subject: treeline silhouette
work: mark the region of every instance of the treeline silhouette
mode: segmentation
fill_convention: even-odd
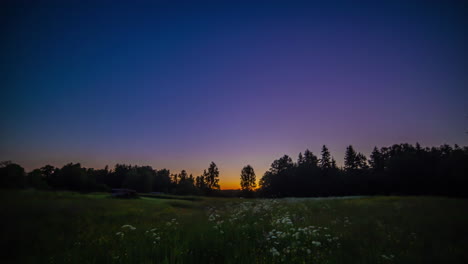
[[[351,145],[346,148],[343,168],[338,168],[326,145],[322,147],[320,159],[307,149],[304,154],[300,153],[296,163],[287,154],[273,162],[270,168],[260,180],[259,196],[276,197],[298,196],[302,197],[313,196],[377,195],[424,195],[467,196],[468,180],[468,147],[443,145],[439,147],[423,148],[418,144],[414,146],[410,144],[396,144],[389,147],[374,148],[368,160],[362,153],[357,153]]]
[[[158,170],[154,169],[150,166],[136,166],[121,164],[116,164],[112,171],[107,166],[103,169],[83,168],[80,163],[70,163],[60,168],[49,165],[34,170],[28,173],[19,165],[8,161],[0,163],[0,186],[7,189],[26,188],[65,190],[84,192],[101,191],[108,191],[113,188],[124,188],[133,189],[141,193],[158,192],[182,195],[188,194],[197,195],[216,195],[220,188],[219,181],[219,170],[214,162],[210,164],[208,169],[201,175],[194,178],[190,173],[190,175],[184,170],[177,174],[171,174],[169,170],[165,169]]]
[[[439,147],[422,147],[418,144],[396,144],[389,147],[375,148],[368,158],[363,154],[354,150],[353,145],[346,148],[343,167],[338,167],[327,147],[323,146],[319,158],[309,150],[299,154],[296,161],[286,155],[274,161],[269,169],[259,181],[259,188],[257,189],[254,169],[248,164],[240,172],[240,182],[241,190],[230,195],[249,197],[295,197],[362,195],[437,195],[467,197],[468,177],[468,147],[443,145]],[[157,170],[149,166],[137,166],[118,164],[113,168],[95,169],[82,167],[79,163],[75,164],[71,163],[59,168],[48,165],[27,173],[20,165],[4,161],[0,165],[0,188],[28,188],[66,190],[86,192],[93,191],[106,191],[112,188],[127,188],[142,192],[158,192],[185,195],[221,195],[219,181],[219,169],[213,161],[202,175],[194,177],[183,169],[180,173],[172,174],[166,169]]]

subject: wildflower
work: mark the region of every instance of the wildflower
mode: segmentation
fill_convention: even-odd
[[[296,232],[294,235],[295,238],[298,239],[299,239],[299,232]]]
[[[270,250],[271,254],[274,256],[279,256],[280,254],[276,248],[274,247],[273,246]]]
[[[321,246],[321,242],[317,241],[312,241],[312,244],[316,246]]]
[[[388,255],[388,256],[384,254],[382,254],[381,257],[385,259],[390,260],[394,258],[394,255],[392,254]]]
[[[124,225],[120,228],[127,228],[131,230],[136,230],[136,227],[135,227],[131,225],[127,224],[125,225]]]

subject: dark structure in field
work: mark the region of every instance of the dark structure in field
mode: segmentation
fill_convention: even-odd
[[[117,198],[124,198],[128,199],[133,198],[138,198],[138,195],[136,191],[135,190],[127,189],[112,189],[111,192],[112,197]]]

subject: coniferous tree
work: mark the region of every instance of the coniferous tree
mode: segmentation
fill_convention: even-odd
[[[377,147],[374,147],[374,148],[370,156],[370,161],[369,159],[370,167],[374,172],[381,172],[384,170],[385,166],[385,162],[383,154],[381,153]]]
[[[332,156],[331,161],[331,168],[336,170],[337,169],[338,169],[336,162],[336,161]]]
[[[320,168],[325,169],[327,169],[331,167],[331,155],[326,145],[323,145],[321,153],[322,156],[320,160]]]
[[[318,160],[316,156],[310,151],[307,148],[304,153],[304,157],[303,159],[305,164],[309,165],[310,166],[318,166]]]
[[[351,145],[346,148],[344,166],[345,170],[354,170],[358,168],[358,159],[357,154],[352,145]]]
[[[363,154],[362,153],[358,153],[356,157],[356,165],[358,169],[360,169],[365,170],[369,168],[367,161],[367,157]]]

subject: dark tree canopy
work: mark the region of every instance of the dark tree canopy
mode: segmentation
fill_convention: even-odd
[[[326,145],[323,145],[321,153],[320,166],[323,169],[327,169],[331,167],[331,155]]]
[[[256,176],[253,167],[249,165],[247,165],[242,169],[240,178],[241,178],[240,184],[242,192],[247,193],[252,192],[256,187]]]
[[[214,190],[218,190],[220,189],[219,180],[219,170],[217,166],[214,162],[211,162],[209,167],[207,171],[205,172],[204,177],[207,189],[210,191]]]
[[[455,144],[454,148],[445,144],[439,147],[423,148],[418,144],[414,146],[407,144],[396,144],[389,147],[374,148],[368,162],[365,155],[354,150],[352,146],[347,147],[345,152],[344,169],[339,169],[326,146],[322,146],[322,156],[316,167],[313,161],[310,166],[306,166],[307,155],[300,153],[298,157],[297,163],[293,163],[285,156],[273,162],[270,169],[266,172],[260,180],[260,186],[259,193],[264,196],[274,197],[293,196],[330,196],[353,195],[396,195],[401,194],[408,195],[421,194],[430,195],[465,196],[468,188],[468,147],[461,148]]]
[[[3,188],[8,188],[6,189],[15,188],[22,188],[26,186],[26,176],[24,168],[17,164],[9,162],[10,161],[0,162],[0,186]]]

